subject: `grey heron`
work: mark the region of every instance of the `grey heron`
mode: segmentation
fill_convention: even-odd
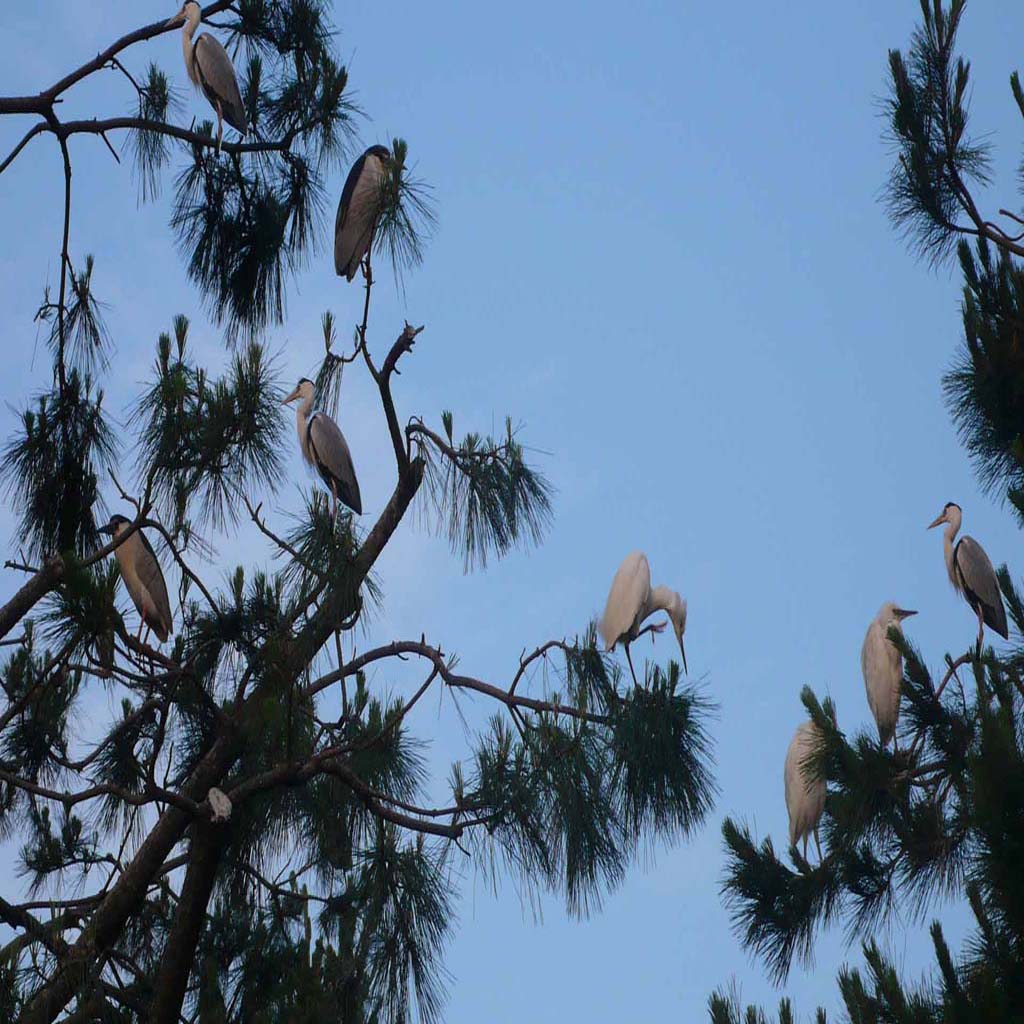
[[[188,76],[194,85],[201,89],[216,112],[218,121],[217,152],[220,153],[223,135],[223,124],[225,120],[244,137],[247,130],[246,113],[232,62],[222,44],[212,35],[205,33],[193,42],[193,37],[201,22],[202,14],[200,4],[194,0],[187,0],[177,14],[166,25],[173,26],[183,23],[182,44],[185,65]]]
[[[648,560],[642,552],[634,551],[624,559],[614,577],[600,624],[601,635],[608,650],[612,650],[617,643],[622,642],[635,683],[636,679],[630,656],[630,645],[641,633],[642,622],[661,609],[667,613],[680,647],[684,670],[688,672],[683,638],[686,625],[687,603],[678,593],[662,585],[651,588],[651,575]],[[648,628],[652,632],[661,632],[665,627],[665,622]]]
[[[903,620],[916,614],[916,611],[904,609],[891,602],[885,602],[869,626],[862,646],[861,664],[868,702],[877,724],[880,742],[884,748],[894,736],[898,719],[903,671],[903,661],[901,651],[887,638],[890,628],[902,632],[901,624]]]
[[[928,530],[947,523],[944,535],[944,555],[949,578],[955,590],[961,594],[976,614],[978,621],[978,647],[980,652],[985,624],[1008,640],[1007,620],[996,573],[985,551],[977,541],[966,535],[953,544],[962,522],[962,510],[956,503],[950,502],[945,505],[942,513],[929,525]]]
[[[140,616],[139,637],[141,637],[143,624],[154,632],[161,643],[165,642],[173,631],[171,611],[166,584],[156,555],[144,532],[140,528],[120,544],[114,551],[123,581]],[[130,525],[130,521],[123,516],[115,514],[100,532],[116,538]]]
[[[791,848],[803,839],[803,856],[806,861],[808,837],[813,833],[820,861],[822,857],[818,829],[825,803],[827,786],[824,777],[816,777],[811,773],[809,764],[822,741],[820,730],[813,722],[804,722],[797,728],[786,754],[784,772],[785,799],[789,818],[789,838]]]
[[[345,182],[336,217],[335,234],[335,266],[337,275],[352,281],[372,245],[381,209],[382,188],[391,160],[391,154],[387,147],[375,145],[367,149],[354,164]]]
[[[297,409],[297,430],[301,452],[306,462],[317,470],[333,496],[332,518],[336,519],[339,500],[358,514],[362,513],[360,491],[350,451],[342,432],[332,418],[322,411],[313,411],[314,385],[308,378],[301,378],[292,393],[283,400],[285,405],[301,399]]]

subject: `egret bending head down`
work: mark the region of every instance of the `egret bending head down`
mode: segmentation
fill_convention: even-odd
[[[614,577],[600,624],[601,635],[607,649],[611,651],[618,642],[623,644],[635,683],[636,679],[631,660],[629,646],[643,631],[660,632],[666,627],[664,623],[642,629],[642,623],[660,609],[667,613],[680,648],[684,670],[688,672],[684,642],[688,604],[677,592],[661,585],[652,588],[649,562],[642,552],[636,551],[626,556]]]

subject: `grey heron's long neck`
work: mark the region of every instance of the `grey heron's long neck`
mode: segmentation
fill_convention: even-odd
[[[296,416],[297,428],[301,451],[306,461],[312,464],[312,456],[308,449],[308,445],[307,430],[309,417],[312,411],[313,403],[312,397],[311,397],[300,402],[296,409]]]
[[[184,61],[189,78],[196,87],[200,87],[200,81],[194,61],[194,55],[193,36],[200,23],[200,16],[190,8],[187,14],[182,33],[182,46]]]
[[[960,527],[960,522],[950,522],[944,533],[944,554],[949,578],[954,588],[959,591],[960,587],[954,563],[954,540]]]

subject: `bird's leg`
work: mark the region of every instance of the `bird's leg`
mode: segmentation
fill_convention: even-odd
[[[219,100],[216,107],[218,120],[218,130],[216,152],[216,154],[219,158],[221,151],[223,135],[223,123],[222,106]]]
[[[336,531],[338,511],[338,496],[336,483],[332,479],[331,486],[333,499],[332,514],[332,533]]]
[[[629,643],[624,641],[624,647],[628,663],[630,668],[634,683],[637,687],[639,685],[631,659]]]
[[[979,603],[977,610],[976,608],[979,626],[977,644],[978,657],[980,658],[982,649],[984,625],[984,618],[983,611]]]
[[[814,831],[814,836],[818,855],[819,859],[819,864],[823,862],[823,858],[821,848],[820,846],[819,831],[817,826],[815,826]]]
[[[894,730],[893,737],[893,742],[894,754],[899,754],[898,737]]]
[[[802,853],[804,861],[806,862],[807,858],[808,839],[809,837],[807,833],[803,837],[803,849]]]
[[[140,617],[139,626],[136,637],[137,642],[141,642],[142,632],[145,622],[144,618]]]

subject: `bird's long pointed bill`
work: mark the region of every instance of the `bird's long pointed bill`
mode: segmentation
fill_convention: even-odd
[[[684,668],[684,673],[688,675],[688,671],[687,662],[684,643],[682,637],[680,637],[679,642],[680,643],[681,655]]]
[[[165,28],[171,28],[182,24],[184,11],[180,11],[176,14],[165,23]]]
[[[293,392],[286,397],[282,402],[282,405],[287,405],[294,401],[300,396],[300,392],[297,387]]]
[[[918,614],[917,610],[900,609],[896,609],[896,614],[901,620]]]
[[[928,529],[934,528],[942,524],[945,520],[945,512],[928,525]]]

